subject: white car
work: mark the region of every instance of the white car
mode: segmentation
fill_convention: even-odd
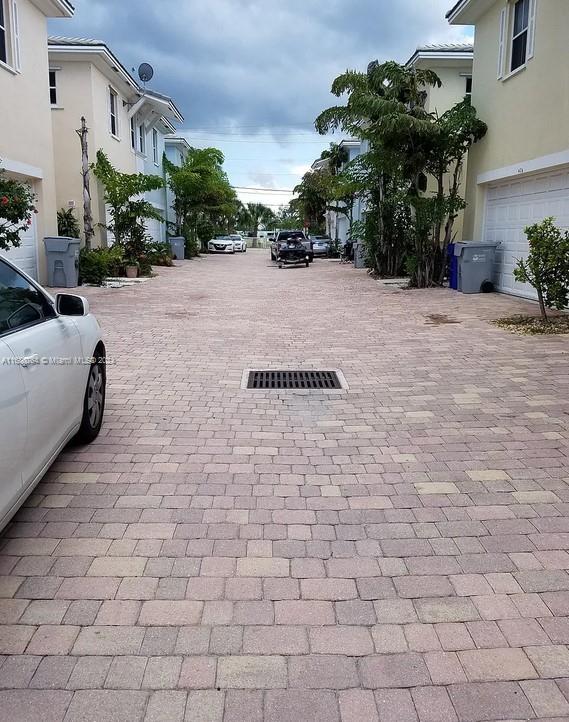
[[[234,243],[230,236],[217,236],[208,242],[208,251],[211,253],[230,253],[234,254],[235,250]]]
[[[87,300],[77,295],[59,294],[53,298],[35,282],[6,260],[0,257],[0,530],[5,526],[69,441],[75,437],[81,443],[89,443],[99,435],[104,413],[106,385],[106,353],[99,326],[94,316],[90,314]]]
[[[243,253],[247,251],[247,243],[245,239],[240,235],[236,234],[233,234],[229,236],[232,240],[234,245],[234,250],[237,252],[243,252]]]

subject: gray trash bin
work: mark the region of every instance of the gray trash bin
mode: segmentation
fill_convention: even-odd
[[[170,237],[169,241],[173,257],[177,260],[184,260],[185,256],[185,237]]]
[[[79,239],[64,237],[48,237],[44,239],[47,260],[48,280],[48,287],[74,288],[78,286],[79,274],[79,255],[81,243]]]
[[[354,264],[355,268],[362,269],[367,267],[365,250],[364,243],[360,241],[356,241],[358,242],[354,242],[353,248],[354,254]]]
[[[455,254],[458,258],[458,290],[463,293],[468,294],[480,293],[484,291],[484,284],[493,284],[496,255],[496,250],[500,243],[496,242],[464,242],[455,244]],[[486,287],[491,291],[491,286]]]

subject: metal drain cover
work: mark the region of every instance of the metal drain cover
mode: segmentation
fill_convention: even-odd
[[[346,388],[345,380],[341,372],[334,370],[248,370],[244,376],[244,388],[255,390],[270,389],[299,390],[334,390]]]

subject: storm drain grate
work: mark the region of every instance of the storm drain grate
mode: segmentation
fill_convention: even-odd
[[[343,387],[337,372],[333,371],[305,370],[260,370],[249,372],[247,389],[308,389],[327,390],[342,389]]]

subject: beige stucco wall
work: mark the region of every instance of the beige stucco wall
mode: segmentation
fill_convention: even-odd
[[[476,24],[475,53],[473,72],[473,103],[479,115],[490,127],[487,136],[470,151],[467,194],[468,207],[465,216],[464,239],[481,239],[484,217],[485,187],[476,183],[480,174],[509,166],[520,165],[521,170],[523,162],[569,149],[569,45],[567,38],[569,27],[569,2],[565,0],[537,0],[535,54],[524,70],[503,80],[497,80],[498,67],[500,12],[505,3],[500,0]]]
[[[51,68],[57,68],[58,108],[52,110],[56,159],[57,197],[58,207],[67,207],[70,199],[76,202],[76,214],[83,228],[83,209],[81,167],[81,146],[76,130],[80,128],[82,115],[86,118],[89,131],[88,141],[90,162],[95,162],[98,149],[104,150],[113,166],[122,172],[131,173],[136,172],[136,158],[131,149],[128,107],[123,104],[125,98],[118,86],[112,84],[119,96],[119,141],[111,135],[109,121],[109,103],[108,96],[110,79],[88,60],[67,60],[61,54],[51,53]],[[91,173],[91,189],[93,218],[95,226],[95,244],[101,244],[106,240],[106,232],[96,224],[105,222],[105,216],[102,187]]]
[[[463,100],[466,94],[466,76],[472,74],[472,64],[470,60],[460,64],[453,60],[450,68],[448,62],[440,61],[423,61],[422,67],[427,67],[437,73],[442,83],[441,88],[433,87],[428,89],[428,96],[425,108],[431,113],[441,115]],[[463,235],[463,214],[461,211],[455,221],[453,232],[453,237],[460,241]],[[464,162],[460,194],[464,198],[466,194],[466,184],[468,157]],[[434,178],[428,178],[427,194],[436,194],[438,189]],[[448,190],[452,177],[445,177],[445,185]]]
[[[55,185],[51,114],[49,97],[46,16],[27,0],[19,2],[21,53],[21,73],[13,73],[0,66],[0,158],[5,166],[15,163],[20,163],[40,169],[43,178],[34,180],[33,186],[38,198],[37,230],[39,249],[38,255],[40,280],[45,281],[45,259],[43,251],[43,238],[57,233]]]
[[[472,63],[468,61],[455,67],[448,67],[448,65],[440,61],[432,61],[428,63],[428,68],[437,73],[442,82],[442,87],[439,88],[435,87],[429,88],[426,107],[429,112],[437,112],[441,115],[455,105],[463,100],[466,94],[466,75],[472,74]]]

